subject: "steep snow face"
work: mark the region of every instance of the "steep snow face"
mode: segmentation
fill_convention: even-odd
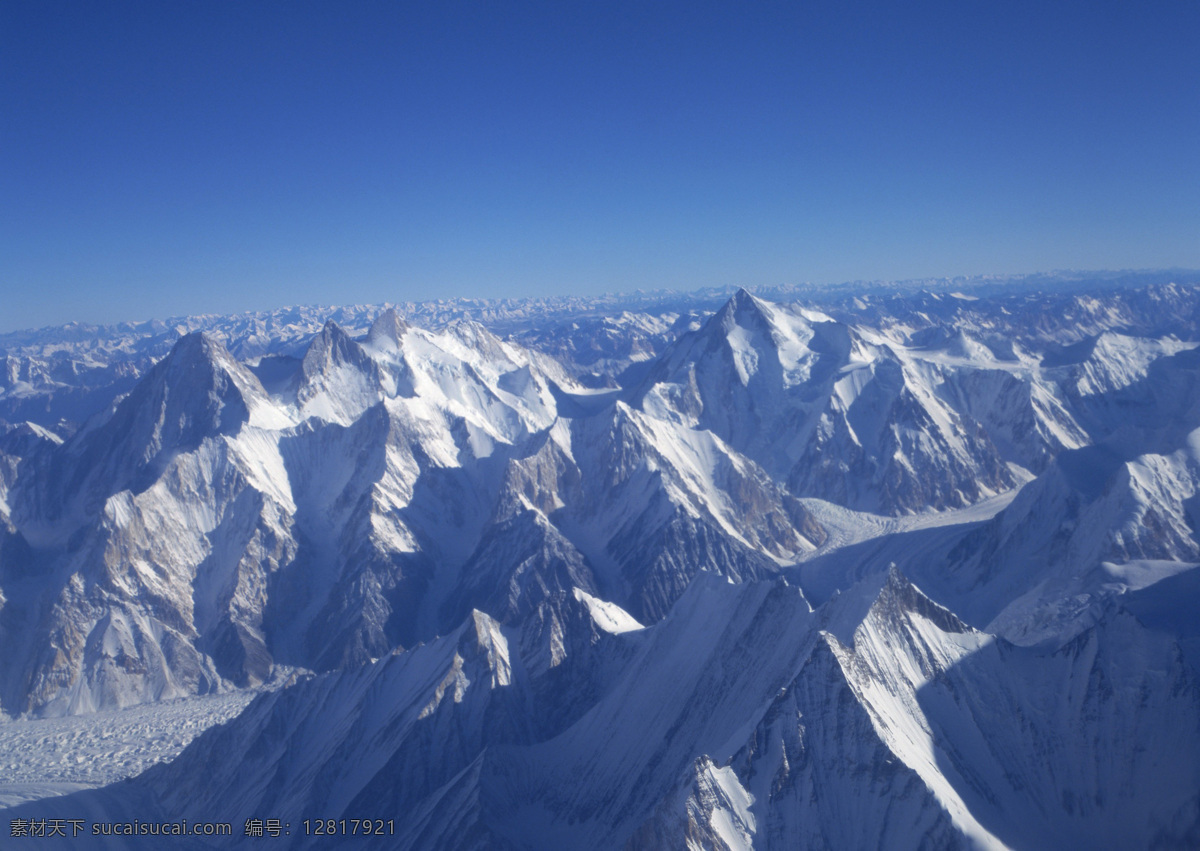
[[[938,847],[1047,848],[1117,844],[1138,848],[1157,841],[1183,848],[1195,833],[1200,777],[1194,755],[1199,743],[1197,682],[1168,638],[1145,631],[1127,614],[1114,612],[1058,651],[1018,649],[968,628],[893,571],[846,645],[825,632],[794,681],[776,695],[742,747],[727,763],[704,755],[684,772],[678,789],[634,835],[631,847],[660,847],[678,836],[700,837],[697,847],[763,848],[917,846],[933,841]],[[831,605],[830,618],[846,631],[845,615],[856,607]],[[1179,732],[1178,749],[1162,738]],[[1127,735],[1148,747],[1129,748]]]
[[[467,318],[482,323],[497,333],[514,335],[528,348],[545,352],[562,361],[570,372],[598,387],[629,383],[643,364],[729,299],[732,290],[709,290],[692,293],[652,293],[582,298],[496,300],[450,299],[390,306],[294,307],[224,316],[206,315],[104,326],[78,324],[0,335],[0,418],[12,422],[28,420],[68,433],[125,392],[184,335],[199,331],[210,335],[245,363],[280,365],[303,354],[306,344],[331,320],[357,338],[388,309],[415,325],[437,329]],[[1125,276],[1120,282],[1040,275],[1001,281],[993,278],[844,287],[758,287],[759,296],[788,303],[799,298],[844,322],[897,332],[897,341],[916,331],[945,342],[948,354],[982,345],[996,353],[1019,347],[1031,351],[1073,343],[1110,331],[1154,339],[1172,335],[1188,340],[1200,315],[1200,289],[1177,276],[1151,273]]]
[[[655,421],[619,402],[589,417],[559,423],[529,444],[527,452],[508,458],[488,525],[440,604],[443,619],[457,619],[470,607],[483,608],[503,618],[517,617],[548,594],[576,589],[617,603],[647,623],[662,617],[698,572],[715,572],[738,580],[773,574],[798,553],[810,551],[824,534],[805,509],[757,467],[710,434]]]
[[[594,607],[569,595],[546,600],[517,628],[506,628],[482,613],[473,612],[457,630],[435,642],[352,671],[327,675],[257,700],[236,723],[201,737],[176,762],[141,779],[148,787],[166,791],[162,802],[171,810],[223,812],[239,822],[266,808],[297,824],[312,813],[385,812],[398,805],[411,814],[440,798],[486,749],[546,740],[581,714],[637,647],[637,630],[611,631],[612,622],[628,625],[630,617],[609,604],[598,621],[593,615]],[[199,791],[195,779],[215,768],[219,780]],[[413,822],[397,819],[401,848]],[[247,762],[227,758],[234,752],[245,755]]]
[[[771,702],[743,746],[726,765],[716,765],[708,755],[699,757],[683,776],[678,791],[663,800],[652,817],[632,835],[627,848],[665,848],[687,836],[690,848],[727,848],[919,847],[928,842],[942,848],[1003,847],[966,815],[967,829],[957,824],[919,773],[894,755],[846,679],[834,650],[823,641],[790,683]]]
[[[1004,847],[976,820],[934,761],[935,748],[913,691],[941,671],[985,646],[991,638],[971,631],[893,572],[883,583],[854,588],[863,606],[838,599],[817,612],[812,645],[795,672],[727,746],[733,753],[716,761],[723,769],[724,799],[705,788],[705,773],[711,771],[713,757],[705,755],[686,772],[675,796],[665,798],[651,819],[635,833],[636,847],[651,847],[650,838],[668,832],[685,812],[702,835],[708,835],[708,826],[752,826],[750,841],[729,847],[775,848],[916,846],[933,841],[940,847]],[[821,626],[854,635],[848,647]]]
[[[198,334],[185,336],[108,415],[92,422],[49,457],[45,469],[23,480],[22,513],[27,536],[37,537],[41,522],[63,520],[77,524],[97,515],[108,496],[126,489],[140,493],[152,484],[175,455],[196,449],[207,436],[234,435],[253,419],[277,427],[285,423],[256,378],[215,341]]]
[[[0,427],[0,520],[12,531],[10,517],[12,510],[9,503],[9,491],[17,484],[22,464],[38,464],[37,457],[47,454],[63,442],[61,437],[35,424],[26,422],[18,425],[8,425]]]
[[[477,455],[485,455],[488,441],[512,442],[548,427],[556,417],[555,401],[549,385],[551,379],[566,380],[559,368],[500,340],[479,325],[460,322],[438,335],[414,331],[405,337],[406,361],[413,372],[416,392],[464,419],[478,444]]]
[[[1016,483],[985,430],[972,417],[949,406],[939,392],[940,372],[906,353],[895,341],[838,323],[821,314],[768,304],[741,291],[700,330],[674,343],[636,393],[641,408],[652,416],[711,431],[762,466],[797,495],[819,497],[845,506],[891,514],[963,506],[1010,488]]]
[[[1082,417],[1105,439],[1082,448],[1063,452],[991,522],[969,533],[948,554],[938,583],[947,600],[972,621],[1022,644],[1070,636],[1096,618],[1104,599],[1168,577],[1200,560],[1194,497],[1200,484],[1200,414],[1194,393],[1200,383],[1200,361],[1190,349],[1155,359],[1141,379],[1088,402]]]
[[[893,575],[854,637],[855,679],[867,705],[898,741],[893,749],[922,775],[952,814],[960,806],[980,825],[1011,848],[1101,844],[1120,836],[1119,845],[1150,845],[1163,824],[1173,824],[1177,843],[1192,829],[1185,820],[1195,817],[1199,774],[1193,756],[1198,745],[1196,679],[1181,663],[1173,640],[1148,632],[1126,614],[1110,609],[1094,626],[1060,649],[1022,650],[969,629]],[[1179,732],[1177,748],[1141,725],[1149,723]],[[1012,812],[1028,813],[1030,818],[1013,819]],[[1128,748],[1129,740],[1147,748]],[[955,820],[969,828],[965,815]]]
[[[920,690],[918,697],[939,747],[943,774],[960,777],[955,786],[981,822],[1011,847],[1098,847],[1109,843],[1121,847],[1186,846],[1197,838],[1200,776],[1198,769],[1197,685],[1194,672],[1183,667],[1173,640],[1147,631],[1129,615],[1111,610],[1091,629],[1055,652],[1027,650],[999,643],[969,657]],[[1013,819],[1012,812],[1028,813],[1029,818]]]
[[[443,628],[434,606],[421,606],[431,582],[439,592],[485,534],[498,486],[497,469],[554,418],[553,400],[538,362],[476,327],[458,326],[438,335],[415,329],[388,313],[376,322],[363,345],[342,339],[351,354],[341,358],[336,369],[354,371],[360,383],[340,385],[374,388],[339,404],[338,410],[359,413],[349,425],[314,414],[281,438],[289,479],[297,495],[302,551],[276,609],[281,636],[296,659],[321,668],[362,662]],[[310,612],[316,620],[294,619],[295,611]]]
[[[645,628],[626,612],[618,606],[599,599],[575,587],[572,593],[576,600],[585,604],[593,619],[600,628],[614,634],[619,634]]]
[[[633,607],[639,617],[660,618],[696,572],[710,570],[738,578],[771,573],[822,534],[803,509],[760,470],[711,435],[665,427],[622,406],[595,409],[596,424],[612,415],[617,428],[558,421],[556,394],[577,391],[562,369],[467,322],[429,333],[385,313],[360,344],[331,322],[313,339],[289,380],[274,375],[272,395],[217,342],[196,334],[183,340],[111,414],[58,446],[30,453],[46,472],[21,478],[19,458],[10,463],[14,487],[24,486],[14,539],[34,545],[23,562],[52,564],[52,583],[26,587],[0,615],[15,629],[29,617],[42,622],[5,674],[14,711],[75,712],[262,682],[279,663],[322,669],[359,664],[443,630],[474,606],[506,619],[523,614],[548,597],[577,589]],[[637,481],[627,503],[601,492],[614,451],[638,456],[629,472]]]
[[[254,377],[215,342],[196,334],[183,339],[109,415],[30,461],[20,481],[22,500],[14,522],[25,549],[2,566],[11,604],[0,610],[13,652],[5,656],[1,693],[10,709],[40,708],[50,712],[74,712],[209,691],[223,686],[225,676],[243,684],[264,678],[261,626],[261,577],[290,556],[286,528],[290,506],[286,491],[268,484],[282,468],[269,440],[259,440],[263,426],[288,422]],[[214,642],[230,635],[227,651],[197,649],[197,614]],[[29,581],[34,572],[45,578],[39,583]]]
[[[416,399],[466,423],[477,455],[484,455],[489,441],[511,442],[548,426],[556,417],[547,371],[559,378],[561,367],[501,341],[481,326],[463,321],[435,334],[410,326],[389,310],[373,324],[361,346],[331,321],[311,343],[300,366],[295,400],[302,416],[346,425],[358,419],[366,409],[386,398]]]
[[[423,329],[412,311],[301,311],[275,327],[263,316],[204,320],[218,333],[148,337],[136,383],[87,423],[0,424],[0,701],[9,714],[73,714],[280,682],[298,668],[326,672],[297,678],[141,781],[57,802],[108,815],[329,817],[405,812],[405,826],[375,848],[785,848],[935,844],[939,847],[1191,847],[1200,842],[1195,607],[1200,440],[1200,291],[1164,287],[1138,293],[1013,295],[877,292],[784,307],[740,292],[709,317],[674,302],[648,314],[597,315],[595,301],[556,314],[559,332],[532,330],[526,304],[491,313],[492,329],[465,320],[457,303],[428,308],[437,325]],[[48,352],[9,354],[10,378],[46,402]],[[119,343],[97,342],[96,368],[111,369]],[[86,342],[62,339],[71,359],[82,358]],[[91,393],[101,380],[82,370],[78,386]]]
[[[199,334],[186,335],[115,408],[65,441],[48,432],[27,447],[13,432],[3,470],[5,517],[11,524],[0,582],[6,593],[0,626],[19,648],[4,664],[0,697],[10,711],[78,712],[262,682],[280,662],[322,669],[367,661],[440,626],[419,611],[437,558],[458,565],[483,534],[499,482],[491,469],[556,418],[547,370],[561,377],[562,370],[467,323],[436,334],[414,330],[393,314],[384,314],[361,345],[334,323],[326,323],[289,376],[272,373],[273,395],[215,339]],[[41,584],[23,580],[33,571],[47,577]]]
[[[475,612],[446,637],[353,671],[325,675],[257,699],[237,720],[201,735],[178,759],[100,797],[83,792],[58,804],[114,811],[137,800],[153,817],[200,819],[205,812],[225,812],[234,824],[269,810],[294,823],[316,812],[352,819],[355,813],[412,813],[371,847],[422,848],[462,847],[461,827],[486,847],[594,849],[681,847],[753,848],[918,846],[1046,849],[1119,843],[1123,847],[1187,847],[1200,825],[1200,686],[1172,640],[1113,608],[1076,639],[1058,648],[1019,648],[968,627],[893,570],[812,611],[798,590],[781,581],[733,584],[714,576],[695,582],[664,621],[648,629],[610,629],[613,622],[631,626],[629,615],[576,594],[551,597],[511,627]],[[9,812],[14,818],[40,815],[33,804]]]
[[[1133,411],[1139,424],[1190,421],[1195,357],[1188,345],[1163,336],[1152,346],[1107,333],[1094,339],[1087,357],[1129,360],[1091,395],[1080,394],[1068,362],[995,343],[995,327],[948,331],[929,317],[983,315],[979,302],[930,298],[917,316],[874,329],[838,323],[817,310],[769,304],[742,292],[701,327],[671,321],[677,338],[628,394],[587,392],[558,364],[463,320],[430,332],[385,310],[359,339],[328,320],[306,344],[290,330],[252,372],[211,336],[186,335],[125,399],[66,439],[33,424],[6,440],[0,473],[6,531],[0,542],[0,628],[17,649],[0,679],[0,698],[10,710],[72,711],[260,682],[279,664],[325,669],[361,663],[448,630],[474,607],[505,621],[520,618],[547,597],[576,590],[622,606],[645,624],[663,617],[697,574],[709,572],[738,581],[771,576],[833,544],[798,496],[811,495],[891,515],[965,506],[1011,487],[1032,470],[1054,472],[1053,458],[1101,436],[1121,440],[1116,410]],[[1020,641],[1051,633],[1066,621],[1045,613],[1079,609],[1095,582],[1076,578],[1101,564],[1193,559],[1188,522],[1189,473],[1172,460],[1179,428],[1148,443],[1131,503],[1096,514],[1100,527],[1119,514],[1112,548],[1095,547],[1110,531],[1079,538],[1083,556],[1051,569],[1067,579],[1032,582],[1041,555],[1002,555],[1013,567],[962,567],[931,586],[981,626],[1008,610],[994,628]],[[612,333],[668,334],[667,325],[627,314],[604,326]],[[968,599],[979,570],[1002,572],[985,596]],[[1146,530],[1162,522],[1168,543],[1148,546]],[[963,544],[952,562],[984,558]],[[1176,508],[1139,510],[1137,500],[1171,503]]]
[[[1048,355],[1042,363],[1053,372],[1067,391],[1079,397],[1089,397],[1120,390],[1146,378],[1151,364],[1160,358],[1195,349],[1198,343],[1181,341],[1173,337],[1158,339],[1145,339],[1112,332],[1105,332]]]
[[[1192,444],[1169,455],[1145,454],[1124,461],[1114,450],[1097,446],[1064,454],[992,521],[967,535],[947,556],[946,581],[967,616],[1012,640],[1024,644],[1073,633],[1094,617],[1103,598],[1174,574],[1200,560],[1192,503],[1200,482],[1200,462]],[[1122,580],[1124,573],[1137,573],[1137,580]]]
[[[295,401],[302,417],[319,419],[344,425],[352,423],[368,408],[384,398],[384,375],[365,350],[335,323],[329,321],[309,346],[301,362]]]
[[[602,592],[645,621],[662,617],[698,572],[714,572],[738,581],[769,576],[798,554],[812,550],[825,536],[806,509],[754,464],[710,433],[662,422],[618,402],[606,412],[572,424],[572,456],[579,474],[572,477],[565,504],[552,515],[590,560]]]
[[[1038,370],[1029,368],[995,368],[988,366],[947,370],[939,391],[952,407],[963,412],[984,427],[1003,460],[1039,474],[1063,450],[1082,448],[1092,441],[1070,410],[1071,405],[1059,385],[1044,378]]]

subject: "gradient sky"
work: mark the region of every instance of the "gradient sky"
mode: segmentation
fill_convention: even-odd
[[[66,321],[107,321],[321,303],[398,301],[457,295],[504,296],[1085,269],[1200,267],[1200,2],[1160,2],[732,3],[436,2],[79,2],[7,0],[0,5],[0,331]]]

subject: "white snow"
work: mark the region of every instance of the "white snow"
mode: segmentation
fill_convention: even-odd
[[[32,800],[60,795],[83,788],[103,786],[136,775],[155,764],[173,759],[191,740],[210,727],[233,718],[259,693],[251,689],[228,694],[186,698],[136,706],[121,710],[57,718],[0,720],[0,808]]]
[[[613,603],[601,600],[575,587],[573,591],[575,598],[587,606],[592,617],[600,628],[614,634],[620,634],[646,628],[621,608]]]

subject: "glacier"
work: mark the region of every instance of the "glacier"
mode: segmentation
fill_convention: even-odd
[[[312,308],[0,335],[0,763],[11,763],[0,797],[10,819],[229,820],[238,846],[247,819],[289,823],[288,847],[317,847],[335,840],[303,832],[305,819],[393,819],[388,835],[345,837],[345,844],[410,849],[1195,847],[1200,841],[1200,509],[1200,277],[1071,276],[553,299]],[[117,747],[125,730],[146,730],[146,748]],[[102,847],[137,847],[138,838],[104,837]]]

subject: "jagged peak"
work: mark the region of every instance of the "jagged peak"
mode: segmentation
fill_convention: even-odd
[[[235,362],[220,339],[206,332],[194,331],[180,337],[168,353],[158,364],[165,370],[181,367],[189,368],[201,364],[226,367]]]
[[[0,444],[6,448],[20,445],[28,449],[39,444],[46,444],[59,445],[63,443],[63,438],[51,430],[31,421],[25,421],[12,424],[0,422]]]
[[[902,572],[893,563],[889,568],[882,586],[864,621],[874,618],[890,621],[909,615],[917,615],[933,623],[941,630],[948,633],[965,633],[975,631],[957,617],[953,612],[930,599]]]
[[[511,681],[511,666],[508,639],[501,624],[491,616],[477,609],[472,609],[461,630],[456,649],[461,658],[479,663],[492,674],[493,685],[508,685]]]
[[[390,308],[378,316],[370,327],[367,337],[367,343],[377,348],[399,348],[401,340],[410,327],[394,308]]]
[[[472,609],[466,626],[468,634],[473,635],[477,638],[490,640],[501,627],[500,623],[490,615],[478,609]]]
[[[310,378],[323,371],[326,367],[347,364],[363,366],[372,361],[359,344],[336,322],[330,320],[325,323],[320,333],[311,342],[302,360],[302,372],[305,378]]]
[[[622,608],[585,591],[576,585],[569,590],[554,591],[543,598],[517,625],[519,653],[529,673],[535,676],[546,673],[586,647],[614,639],[625,641],[646,628]]]
[[[768,303],[754,296],[742,287],[737,292],[730,298],[714,317],[715,326],[727,333],[737,326],[767,330],[772,326],[773,312]]]
[[[510,361],[510,355],[505,350],[504,342],[494,333],[476,320],[464,317],[449,323],[444,331],[459,343],[487,358],[499,362]]]
[[[177,404],[179,400],[192,397],[191,408],[211,406],[220,397],[219,407],[225,407],[236,398],[238,407],[245,408],[247,394],[264,393],[258,380],[229,353],[220,339],[208,333],[198,331],[181,336],[172,348],[139,382],[118,408],[134,409],[144,405],[151,399],[158,399],[154,404]],[[203,390],[217,391],[216,396],[204,397]],[[229,420],[228,411],[221,419]],[[248,416],[248,408],[241,413]]]
[[[832,634],[844,645],[853,645],[856,631],[864,624],[872,621],[890,623],[901,621],[915,614],[933,623],[946,633],[965,633],[974,631],[950,611],[929,598],[892,563],[887,570],[868,575],[853,586],[834,595],[821,609],[822,628]]]
[[[315,352],[322,353],[327,351],[332,352],[348,343],[353,343],[352,339],[346,331],[332,319],[325,322],[321,330],[313,339],[306,354]]]
[[[255,396],[266,395],[257,379],[228,353],[218,338],[198,331],[182,336],[169,351],[103,419],[95,419],[55,450],[39,498],[41,516],[57,520],[81,504],[80,517],[97,516],[107,497],[127,488],[137,494],[150,487],[173,457],[194,450],[210,437],[237,434],[250,419]]]
[[[585,607],[588,615],[595,625],[606,632],[613,634],[621,634],[641,630],[646,627],[617,604],[603,600],[575,586],[572,593],[574,599]]]
[[[202,331],[193,331],[183,335],[177,340],[168,356],[170,356],[180,353],[204,351],[210,347],[212,341],[209,335]]]
[[[743,287],[739,287],[729,301],[736,306],[740,307],[744,305],[753,305],[758,301],[750,292]]]
[[[215,430],[229,434],[236,432],[241,424],[249,420],[253,408],[272,422],[271,416],[262,413],[269,396],[258,377],[229,351],[220,336],[197,330],[180,337],[167,355],[145,374],[127,397],[119,402],[115,410],[139,408],[149,403],[153,407],[166,404],[177,410],[181,404],[194,416],[204,409],[211,409]],[[84,429],[75,436],[81,437],[91,429]],[[171,418],[178,420],[178,413]]]

